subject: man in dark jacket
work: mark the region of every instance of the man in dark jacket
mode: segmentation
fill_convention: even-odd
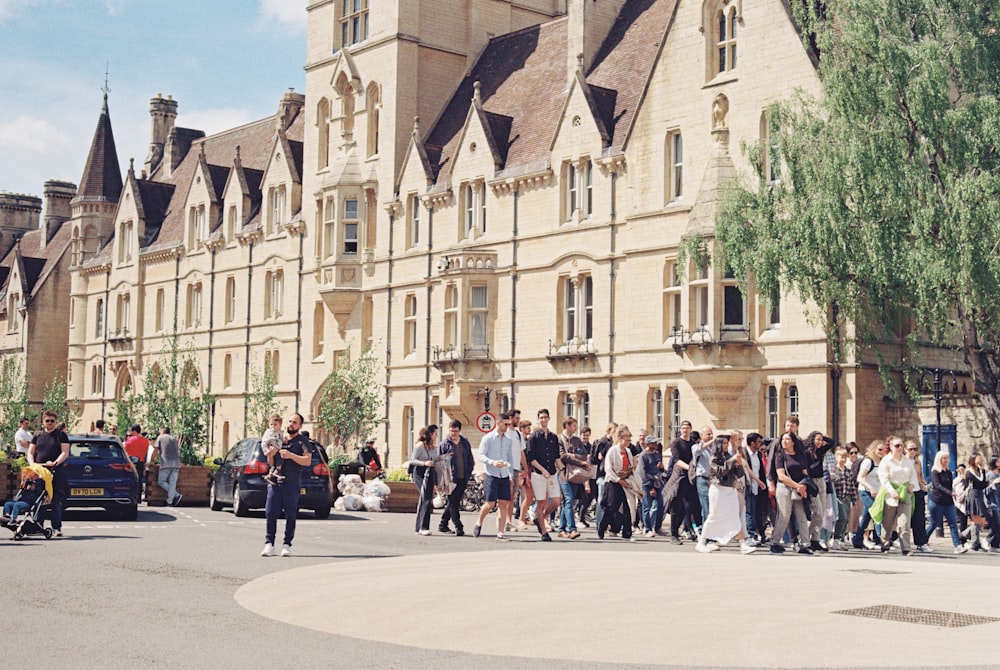
[[[461,536],[465,534],[460,517],[460,502],[464,494],[468,482],[472,475],[475,464],[470,444],[466,438],[461,435],[462,423],[454,419],[449,425],[449,433],[439,445],[439,453],[442,458],[450,455],[452,476],[455,487],[449,496],[447,505],[442,514],[438,530],[442,533],[450,533],[449,521],[453,521],[456,535]]]

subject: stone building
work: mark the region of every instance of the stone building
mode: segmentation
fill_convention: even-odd
[[[816,66],[783,0],[381,0],[359,3],[309,1],[305,95],[285,93],[274,116],[212,136],[173,126],[178,102],[157,95],[151,102],[151,142],[143,170],[128,169],[117,207],[95,244],[79,225],[72,228],[73,284],[68,356],[73,388],[91,421],[144,376],[172,336],[197,353],[199,388],[218,395],[209,430],[217,453],[248,432],[245,400],[255,370],[272,369],[280,401],[314,421],[321,386],[338,359],[370,346],[385,363],[385,421],[379,432],[394,466],[405,460],[420,426],[460,418],[470,435],[487,398],[494,411],[517,405],[529,418],[541,406],[600,428],[611,419],[670,436],[681,419],[777,434],[787,413],[799,414],[805,427],[860,441],[882,434],[892,412],[874,367],[836,364],[826,337],[794,296],[744,296],[723,265],[678,267],[681,242],[696,233],[713,246],[716,209],[724,184],[751,168],[743,147],[760,145],[769,157],[767,107],[797,90],[820,92]],[[781,179],[781,165],[766,165],[770,178]]]

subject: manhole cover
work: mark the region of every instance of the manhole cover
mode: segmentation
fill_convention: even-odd
[[[877,605],[868,607],[836,611],[832,613],[854,616],[873,618],[882,620],[921,624],[940,627],[955,628],[1000,621],[1000,618],[965,614],[953,612],[896,606],[897,605]]]
[[[867,574],[882,575],[890,575],[911,574],[910,572],[889,570],[871,569],[846,569],[842,571]]]

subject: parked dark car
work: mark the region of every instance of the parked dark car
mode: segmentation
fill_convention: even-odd
[[[69,435],[70,453],[64,466],[69,488],[69,495],[65,504],[65,508],[85,508],[100,507],[120,514],[125,520],[136,520],[140,495],[139,479],[134,461],[130,459],[116,437],[104,436]]]
[[[260,438],[251,438],[240,441],[222,458],[214,461],[219,467],[212,480],[210,491],[210,505],[212,510],[219,511],[225,506],[231,505],[236,516],[246,516],[250,510],[265,508],[267,484],[262,477],[268,473],[267,459],[261,448]],[[325,452],[318,443],[310,442],[312,459],[309,467],[303,467],[301,475],[301,495],[299,501],[299,509],[311,509],[317,519],[325,519],[329,516],[332,500],[330,472]]]

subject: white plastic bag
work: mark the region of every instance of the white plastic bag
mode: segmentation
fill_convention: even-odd
[[[337,502],[343,501],[343,507],[344,511],[356,511],[361,510],[364,506],[363,498],[359,495],[351,494],[345,494],[339,498]]]
[[[382,480],[376,479],[365,483],[364,490],[364,496],[367,497],[371,496],[384,497],[388,496],[391,492],[391,489]]]
[[[363,502],[365,510],[369,512],[382,512],[383,498],[375,495],[367,495],[363,497]]]

